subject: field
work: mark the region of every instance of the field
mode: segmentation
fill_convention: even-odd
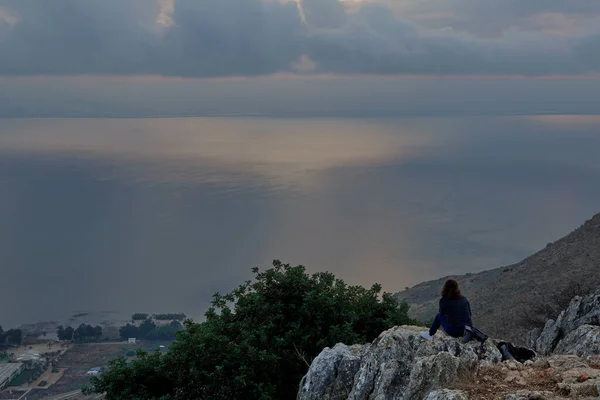
[[[73,391],[89,385],[89,377],[86,373],[90,368],[106,366],[109,360],[122,356],[126,356],[128,351],[140,349],[151,351],[158,348],[161,344],[168,348],[170,342],[144,342],[133,345],[126,342],[112,343],[95,343],[74,345],[63,355],[56,367],[64,371],[62,377],[54,384],[46,389],[34,389],[26,396],[30,400],[40,399],[50,396]]]
[[[118,343],[111,343],[107,344],[87,344],[75,345],[66,352],[57,364],[57,368],[64,369],[64,373],[61,379],[53,385],[46,389],[35,389],[27,395],[28,399],[40,399],[49,396],[73,391],[81,388],[89,384],[89,377],[86,373],[90,368],[98,366],[103,366],[107,364],[109,360],[117,357],[121,354],[124,344]]]
[[[21,397],[25,392],[25,391],[18,390],[14,390],[10,391],[9,387],[7,390],[0,392],[0,400],[11,399],[17,399]]]
[[[8,386],[10,387],[14,386],[18,387],[27,383],[32,376],[34,375],[35,371],[31,370],[25,370],[11,381],[9,382]]]

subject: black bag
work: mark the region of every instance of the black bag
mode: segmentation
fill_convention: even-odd
[[[465,330],[470,332],[473,334],[473,338],[480,342],[484,342],[488,339],[488,335],[483,332],[477,328],[472,326],[465,326]]]

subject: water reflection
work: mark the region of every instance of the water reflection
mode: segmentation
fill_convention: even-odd
[[[251,266],[268,264],[272,258],[306,265],[312,270],[331,270],[351,283],[369,284],[378,280],[389,291],[442,275],[490,268],[519,259],[574,228],[598,210],[600,168],[595,149],[600,148],[599,123],[543,123],[531,118],[485,118],[357,120],[222,119],[62,120],[0,120],[0,325],[61,317],[75,311],[183,311],[191,315],[201,315],[213,291],[229,289],[248,277]],[[5,306],[19,297],[19,309]]]
[[[322,120],[227,119],[215,118],[199,119],[189,118],[145,119],[123,120],[98,119],[4,120],[4,133],[0,138],[0,150],[14,154],[74,155],[78,157],[109,159],[113,162],[132,163],[143,166],[132,171],[158,181],[195,181],[201,179],[210,182],[229,182],[237,176],[243,179],[247,175],[259,175],[275,182],[294,185],[310,178],[311,173],[338,167],[371,165],[399,159],[404,155],[414,155],[415,149],[427,143],[425,132],[421,135],[407,126],[400,130],[397,124],[374,124],[366,121]],[[218,175],[226,171],[231,175],[223,180]],[[202,168],[206,169],[200,178],[197,172]],[[209,168],[213,175],[205,174]]]

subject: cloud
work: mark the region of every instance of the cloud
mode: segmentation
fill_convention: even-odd
[[[75,75],[79,74],[142,75],[150,74],[193,77],[255,76],[290,72],[340,74],[530,75],[534,76],[592,74],[600,72],[600,3],[579,0],[565,1],[435,0],[414,1],[366,0],[357,2],[332,0],[300,0],[296,3],[277,0],[52,0],[4,0],[0,6],[0,75]]]

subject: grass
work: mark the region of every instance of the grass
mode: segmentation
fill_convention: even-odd
[[[35,370],[26,370],[14,378],[11,382],[9,382],[8,386],[20,386],[25,384],[29,382],[29,381],[33,376],[36,372]]]

